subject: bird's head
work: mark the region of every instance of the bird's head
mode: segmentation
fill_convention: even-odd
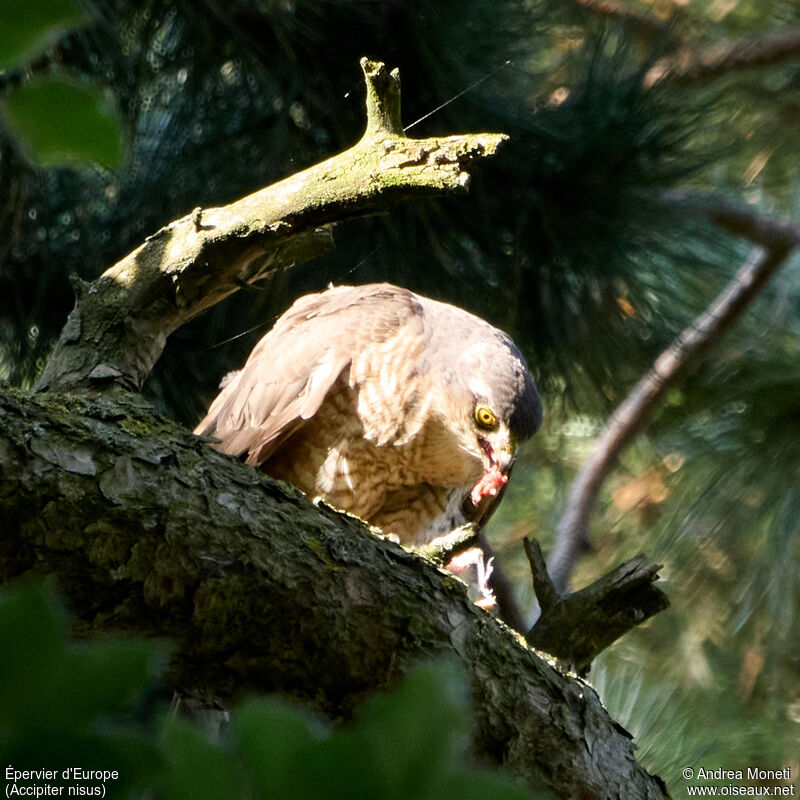
[[[520,380],[509,383],[507,374],[502,376],[505,380],[493,385],[493,390],[479,393],[472,392],[471,430],[483,467],[482,476],[472,489],[471,500],[476,507],[483,497],[496,495],[507,481],[516,458],[519,446],[536,432],[541,423],[541,408],[538,395],[525,368],[524,374],[514,372],[514,377]]]
[[[485,471],[498,470],[504,474],[508,473],[516,458],[517,448],[519,444],[519,437],[512,432],[510,420],[500,418],[491,403],[484,398],[476,398],[472,414],[472,429],[484,465]]]
[[[462,341],[458,352],[446,369],[445,381],[451,402],[459,411],[449,418],[457,423],[459,446],[480,462],[482,473],[471,494],[473,503],[477,504],[483,496],[495,494],[506,483],[520,446],[538,430],[543,419],[539,396],[522,355],[511,339],[504,333],[484,323],[478,330],[478,334]]]

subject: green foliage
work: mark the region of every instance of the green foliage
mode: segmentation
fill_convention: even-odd
[[[212,745],[190,724],[173,718],[166,722],[163,739],[170,768],[167,779],[160,784],[160,791],[167,800],[240,797],[242,786],[249,786],[256,796],[312,800],[322,793],[333,800],[356,796],[387,800],[402,800],[409,797],[430,800],[457,795],[468,800],[522,800],[533,797],[529,791],[505,777],[489,771],[465,768],[469,727],[467,698],[458,691],[463,685],[463,674],[444,665],[421,667],[392,692],[367,699],[353,723],[336,729],[270,698],[247,700],[234,712],[230,732],[220,745]]]
[[[8,96],[5,102],[5,111],[10,128],[26,145],[36,160],[43,165],[59,164],[65,161],[93,161],[108,166],[118,165],[121,154],[121,143],[118,124],[105,108],[104,98],[99,92],[64,80],[50,80],[29,84]]]
[[[30,55],[51,39],[62,28],[79,22],[80,16],[75,0],[4,0],[2,25],[0,25],[0,70],[19,62],[25,55]]]
[[[444,665],[421,667],[391,693],[371,697],[360,710],[354,724],[333,731],[272,700],[251,700],[238,709],[232,727],[233,741],[258,786],[268,789],[268,796],[309,799],[318,797],[322,786],[327,798],[363,797],[393,799],[450,797],[457,789],[463,798],[531,798],[530,793],[505,777],[486,771],[464,768],[467,751],[469,724],[467,697],[462,693],[463,674]]]
[[[219,747],[209,742],[203,732],[187,722],[173,718],[165,719],[161,740],[167,759],[167,770],[157,781],[159,794],[167,800],[229,800],[242,796],[239,778],[229,755]]]
[[[33,160],[43,165],[53,165],[71,161],[92,161],[108,166],[118,165],[121,155],[121,141],[118,123],[107,111],[107,100],[97,88],[81,85],[69,80],[50,77],[23,84],[21,88],[8,92],[2,104],[4,120],[18,140],[23,143]],[[32,3],[13,0],[4,7],[5,14],[0,31],[0,68],[7,67],[19,60],[34,45],[40,45],[66,27],[81,22],[74,0],[38,0]]]
[[[151,679],[152,648],[139,644],[116,642],[100,642],[89,645],[66,643],[63,613],[52,593],[41,584],[32,584],[0,594],[0,700],[0,761],[17,769],[46,769],[60,771],[77,766],[84,769],[117,771],[120,776],[114,787],[121,792],[142,785],[159,763],[158,749],[143,733],[122,722],[119,715],[128,710],[134,698]]]
[[[48,780],[20,779],[16,785],[78,786],[79,782],[65,769],[104,770],[117,775],[104,781],[110,798],[147,787],[163,800],[222,800],[259,797],[304,800],[367,797],[377,800],[436,800],[457,794],[465,800],[525,800],[533,795],[510,779],[490,771],[467,767],[470,718],[463,673],[445,664],[421,667],[393,691],[365,701],[354,722],[337,728],[272,698],[252,698],[240,704],[220,742],[212,742],[203,730],[175,716],[164,717],[158,726],[131,713],[136,699],[152,683],[153,646],[109,641],[80,644],[67,643],[63,610],[53,592],[40,583],[0,591],[0,731],[0,762],[17,770],[55,770],[58,775]],[[101,780],[79,783],[92,789]]]

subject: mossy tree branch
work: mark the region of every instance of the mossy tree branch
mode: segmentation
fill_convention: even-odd
[[[77,282],[77,302],[39,381],[39,388],[62,390],[111,384],[138,390],[160,355],[170,333],[242,286],[259,281],[273,270],[316,257],[332,246],[330,226],[339,221],[385,208],[388,204],[416,195],[466,190],[469,182],[468,168],[477,159],[492,155],[506,138],[503,134],[472,134],[411,140],[403,135],[400,119],[400,92],[398,71],[389,72],[383,64],[361,59],[367,87],[367,125],[362,140],[344,152],[222,208],[198,209],[162,228],[91,284]]]
[[[55,393],[28,394],[11,390],[0,392],[0,462],[4,468],[0,504],[0,578],[7,580],[25,572],[54,575],[68,596],[83,636],[117,634],[172,638],[175,643],[168,679],[194,697],[231,699],[247,689],[282,692],[335,717],[347,716],[366,694],[392,685],[419,661],[442,655],[459,660],[469,677],[476,717],[474,744],[477,755],[565,798],[659,800],[666,796],[661,783],[636,763],[632,738],[608,716],[592,688],[556,669],[524,644],[520,637],[469,601],[463,582],[342,513],[312,505],[300,492],[214,450],[185,429],[152,413],[137,396],[118,391],[93,398]]]

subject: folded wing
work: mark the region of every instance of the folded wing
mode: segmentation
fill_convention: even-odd
[[[384,377],[379,370],[351,369],[355,353],[362,364],[371,351],[379,361],[387,342],[399,335],[422,336],[422,309],[416,295],[385,283],[357,287],[344,286],[301,298],[285,313],[255,347],[243,369],[231,376],[196,429],[196,433],[215,437],[219,440],[218,449],[229,454],[246,458],[247,463],[260,464],[267,460],[283,442],[316,413],[340,376],[354,386],[370,391],[375,389],[370,384]]]

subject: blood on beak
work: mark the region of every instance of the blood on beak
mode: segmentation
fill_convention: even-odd
[[[498,471],[506,475],[509,473],[516,459],[516,455],[514,449],[506,450],[502,450],[497,454],[488,440],[480,437],[479,444],[486,454],[491,465],[490,471]]]

